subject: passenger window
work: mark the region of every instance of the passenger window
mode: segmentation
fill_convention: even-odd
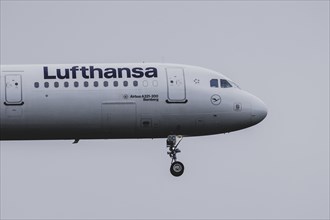
[[[88,81],[85,81],[84,83],[84,87],[88,87],[89,85]]]
[[[229,88],[233,86],[227,81],[228,80],[223,79],[220,80],[221,86],[221,88]]]
[[[103,83],[104,87],[108,87],[109,84],[108,81],[104,81]]]
[[[34,85],[35,88],[39,88],[39,82],[35,82]]]
[[[146,80],[143,81],[143,86],[146,87],[148,87],[148,81]]]
[[[54,87],[57,88],[59,87],[59,83],[58,82],[54,82]]]
[[[78,87],[79,86],[79,82],[75,81],[74,83],[74,87]]]
[[[219,83],[218,79],[214,79],[210,80],[210,87],[213,87],[218,88],[219,87]]]
[[[45,88],[49,88],[49,82],[45,82],[44,85]]]
[[[113,83],[114,87],[118,87],[118,81],[114,81]]]
[[[137,87],[138,85],[138,81],[133,81],[133,86]]]
[[[128,81],[124,81],[123,84],[126,88],[128,85]]]
[[[98,87],[98,81],[94,81],[94,87]]]
[[[65,88],[69,87],[69,82],[64,82],[64,86]]]

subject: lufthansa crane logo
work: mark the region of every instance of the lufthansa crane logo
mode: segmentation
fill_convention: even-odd
[[[221,102],[221,97],[219,95],[215,94],[216,95],[212,95],[210,101],[211,99],[211,103],[214,105],[219,105]]]

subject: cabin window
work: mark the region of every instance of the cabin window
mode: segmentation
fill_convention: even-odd
[[[218,79],[211,79],[210,82],[210,87],[213,87],[218,88],[219,87],[219,83]]]
[[[59,87],[59,82],[54,82],[54,87],[57,88]]]
[[[229,88],[233,86],[227,81],[228,80],[223,79],[220,80],[221,86],[221,88]]]
[[[89,85],[88,81],[85,81],[84,83],[84,87],[88,87]]]
[[[64,87],[67,88],[69,87],[69,82],[64,82]]]
[[[98,81],[94,81],[94,87],[98,87]]]
[[[45,88],[49,88],[49,82],[45,82],[44,85]]]
[[[148,81],[146,80],[143,81],[143,86],[146,87],[148,87]]]
[[[124,87],[127,87],[128,85],[128,81],[124,81],[123,83]]]
[[[104,87],[108,87],[109,84],[108,81],[104,81],[103,83]]]
[[[118,81],[114,81],[113,83],[114,87],[118,87]]]
[[[137,87],[138,85],[138,81],[133,81],[133,86]]]
[[[39,88],[39,82],[35,82],[34,85],[35,88]]]
[[[79,82],[75,81],[74,83],[74,87],[79,87]]]

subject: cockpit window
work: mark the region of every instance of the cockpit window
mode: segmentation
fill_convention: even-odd
[[[234,87],[240,89],[240,87],[235,83],[231,81],[228,82]]]
[[[211,79],[210,81],[210,85],[211,87],[215,87],[218,88],[219,86],[219,84],[218,79]]]
[[[221,88],[229,88],[233,86],[227,81],[228,80],[223,79],[220,80],[221,86]]]

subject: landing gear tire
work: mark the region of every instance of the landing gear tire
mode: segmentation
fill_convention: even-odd
[[[176,161],[172,163],[170,169],[171,174],[176,177],[178,177],[182,175],[184,171],[184,167],[183,163],[179,162],[180,161]]]
[[[170,157],[172,160],[170,168],[170,171],[173,176],[178,177],[182,175],[184,171],[184,166],[181,162],[177,161],[177,153],[179,153],[181,152],[178,148],[179,143],[181,142],[183,138],[182,136],[170,135],[169,135],[167,139],[167,147],[169,151],[167,153]],[[180,140],[178,141],[177,142],[177,137]]]

